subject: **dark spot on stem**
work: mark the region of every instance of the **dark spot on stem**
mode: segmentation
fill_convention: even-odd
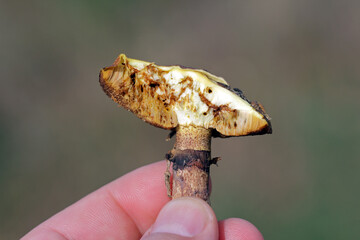
[[[190,167],[195,166],[201,169],[207,173],[209,173],[209,166],[211,165],[210,160],[211,160],[210,156],[210,152],[211,151],[186,149],[187,150],[173,150],[166,154],[166,159],[172,162],[173,162],[173,170],[177,171],[179,169],[183,170],[182,169]]]

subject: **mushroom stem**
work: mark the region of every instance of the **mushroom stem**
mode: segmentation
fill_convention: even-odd
[[[210,194],[209,189],[209,176],[211,161],[211,129],[206,129],[202,127],[184,126],[178,126],[176,134],[176,141],[174,147],[167,156],[167,159],[173,163],[173,171],[172,194],[173,199],[185,196],[198,197],[209,202],[209,198]]]
[[[211,151],[211,139],[212,133],[211,129],[207,129],[202,127],[195,126],[197,127],[191,126],[185,126],[179,125],[176,131],[176,140],[174,148],[180,150],[185,150],[187,149],[196,150]]]

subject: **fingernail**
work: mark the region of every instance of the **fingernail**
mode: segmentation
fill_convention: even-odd
[[[186,237],[193,237],[201,233],[204,229],[207,224],[211,221],[213,217],[206,206],[204,201],[198,199],[192,198],[180,198],[171,201],[161,210],[151,230],[151,233],[168,233],[175,234]]]

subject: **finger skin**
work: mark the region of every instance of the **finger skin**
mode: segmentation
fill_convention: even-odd
[[[243,219],[235,218],[231,218],[229,219],[223,220],[219,222],[219,240],[264,240],[263,236],[262,235],[258,229],[251,223]]]
[[[167,196],[164,181],[164,172],[166,168],[165,161],[154,163],[133,171],[95,191],[49,219],[34,229],[22,238],[22,240],[34,239],[36,236],[55,233],[65,239],[139,239],[144,232],[149,228],[154,221],[161,208],[170,200]]]
[[[161,208],[170,200],[167,196],[164,181],[164,172],[166,168],[165,160],[139,168],[125,175],[108,184],[85,197],[47,220],[35,228],[21,239],[24,240],[33,240],[52,239],[56,240],[77,239],[139,239],[154,222]],[[219,222],[219,239],[232,239],[263,240],[261,233],[250,223],[241,219],[230,219]]]

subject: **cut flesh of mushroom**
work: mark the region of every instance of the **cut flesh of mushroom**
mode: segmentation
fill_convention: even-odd
[[[272,133],[269,118],[260,104],[250,102],[242,95],[241,91],[231,89],[223,78],[211,74],[203,70],[184,68],[177,66],[158,66],[152,63],[128,58],[122,53],[115,61],[113,65],[102,69],[100,73],[100,82],[104,90],[113,100],[134,113],[140,118],[153,125],[166,129],[173,129],[179,125],[201,127],[208,129],[215,129],[221,137],[239,136]]]

